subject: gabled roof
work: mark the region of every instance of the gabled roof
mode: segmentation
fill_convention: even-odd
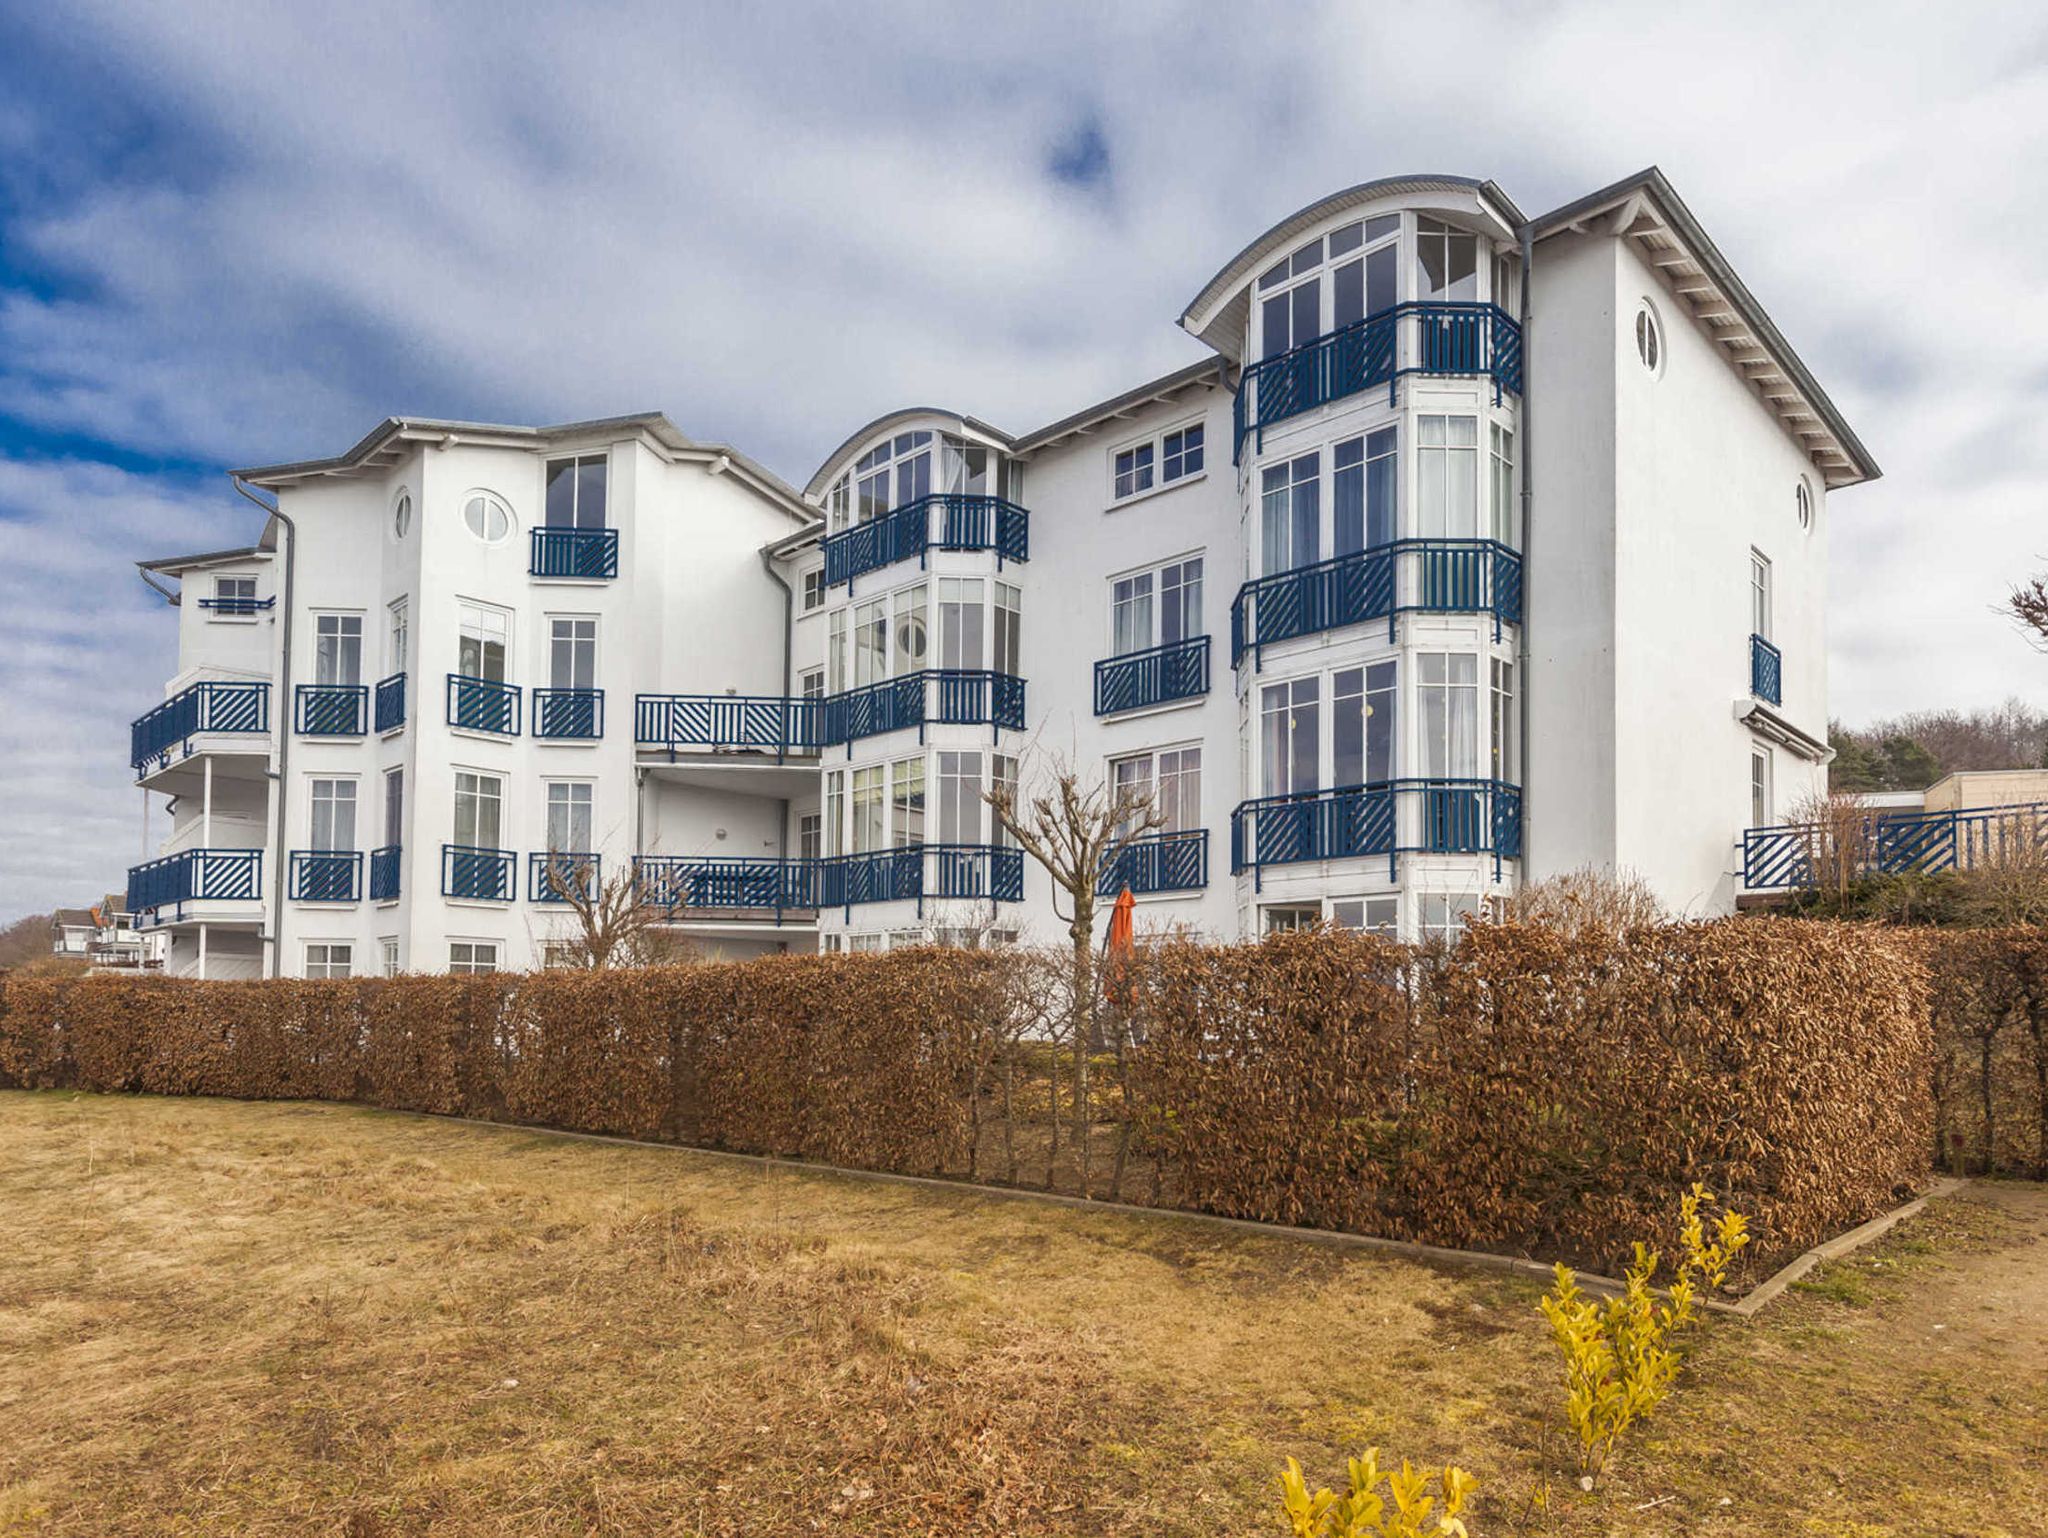
[[[1643,260],[1656,271],[1682,311],[1727,352],[1731,367],[1749,383],[1818,467],[1830,489],[1878,478],[1882,472],[1836,407],[1657,167],[1653,166],[1531,221],[1530,235],[1537,242],[1566,232],[1599,231],[1634,243]]]
[[[992,425],[971,416],[932,406],[911,406],[885,413],[854,431],[827,455],[806,484],[805,495],[813,500],[822,498],[842,460],[865,441],[899,424],[919,419],[937,419],[1005,448],[1012,444],[1011,436]]]
[[[349,477],[385,471],[417,446],[465,444],[529,449],[544,448],[551,444],[641,434],[672,459],[691,460],[734,471],[744,483],[796,519],[807,521],[816,516],[792,486],[747,456],[726,445],[691,441],[663,413],[653,412],[537,427],[404,417],[389,417],[339,456],[232,471],[233,479],[275,491],[296,482],[318,477]]]
[[[1184,310],[1178,324],[1234,362],[1239,361],[1248,309],[1249,282],[1276,255],[1295,246],[1299,237],[1345,211],[1391,197],[1410,199],[1433,193],[1451,194],[1445,212],[1471,211],[1486,217],[1503,239],[1511,236],[1526,218],[1505,192],[1490,180],[1440,174],[1413,174],[1374,179],[1316,200],[1271,226],[1222,266]]]

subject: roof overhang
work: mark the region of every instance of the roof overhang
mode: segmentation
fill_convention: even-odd
[[[233,479],[276,492],[318,478],[357,478],[382,474],[419,449],[479,446],[537,451],[563,444],[635,438],[667,462],[699,462],[716,474],[729,473],[793,518],[806,523],[816,516],[793,487],[742,453],[726,445],[694,441],[683,435],[663,413],[643,413],[538,427],[399,417],[388,418],[340,456],[231,471]]]
[[[1241,361],[1253,279],[1277,256],[1291,249],[1313,230],[1343,215],[1368,211],[1384,203],[1435,215],[1504,240],[1514,239],[1526,216],[1493,181],[1438,174],[1416,174],[1375,179],[1319,199],[1281,220],[1245,247],[1213,276],[1181,315],[1179,325],[1234,363]]]
[[[1152,406],[1176,402],[1195,389],[1225,386],[1225,364],[1219,358],[1207,358],[1151,381],[1121,395],[1089,407],[1018,439],[1014,451],[1020,455],[1056,446],[1102,428],[1112,428]]]
[[[1631,242],[1684,314],[1725,352],[1731,367],[1750,385],[1815,465],[1830,490],[1875,479],[1883,473],[1815,379],[1661,173],[1654,166],[1532,221],[1529,234],[1537,242],[1566,233],[1600,233]]]
[[[1735,700],[1734,715],[1750,730],[1806,760],[1823,765],[1832,762],[1837,754],[1828,743],[1805,732],[1767,704],[1750,698]]]
[[[190,571],[271,558],[275,548],[261,545],[220,551],[176,556],[136,562],[139,569],[168,576],[181,576]]]
[[[823,498],[827,489],[848,460],[870,440],[915,422],[950,431],[964,438],[1006,451],[1012,448],[1013,441],[1007,433],[974,417],[931,406],[912,406],[889,412],[869,422],[844,439],[824,460],[805,486],[803,495],[815,502]]]

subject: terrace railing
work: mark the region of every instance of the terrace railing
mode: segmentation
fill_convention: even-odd
[[[131,766],[140,773],[151,766],[164,767],[175,750],[189,751],[191,738],[202,733],[268,734],[270,686],[267,682],[196,682],[131,723]]]
[[[807,912],[817,907],[819,860],[728,857],[642,856],[633,863],[641,902],[676,913],[686,910],[731,911],[774,911],[778,924],[790,911]]]
[[[1497,305],[1465,302],[1412,301],[1383,310],[1277,356],[1246,367],[1234,403],[1234,462],[1240,461],[1246,437],[1254,437],[1256,450],[1263,450],[1263,430],[1274,423],[1374,387],[1386,385],[1392,405],[1397,380],[1404,375],[1477,376],[1493,380],[1496,404],[1504,391],[1522,391],[1522,336],[1516,321]]]
[[[1106,715],[1206,695],[1210,686],[1210,639],[1206,634],[1098,661],[1094,668],[1095,714]]]
[[[1114,897],[1127,887],[1135,895],[1203,889],[1208,883],[1208,829],[1194,829],[1137,837],[1104,858],[1098,869],[1097,894]]]
[[[1232,604],[1232,662],[1239,667],[1248,651],[1259,666],[1266,645],[1359,623],[1386,620],[1391,641],[1397,616],[1403,613],[1468,613],[1492,616],[1496,640],[1504,625],[1522,623],[1522,560],[1517,551],[1491,539],[1426,538],[1397,541],[1251,580],[1241,586]]]
[[[142,922],[162,923],[162,909],[181,911],[184,904],[201,901],[252,904],[262,901],[262,851],[258,849],[201,849],[184,850],[129,869],[125,906]]]
[[[517,898],[517,856],[512,850],[444,843],[442,847],[441,893],[445,897],[466,900],[509,903]]]
[[[896,901],[924,900],[1022,901],[1024,859],[1020,849],[987,845],[928,844],[813,858],[775,859],[644,855],[635,861],[636,882],[643,902],[678,913],[690,910],[773,910],[779,923],[786,913]]]
[[[619,530],[612,528],[585,528],[545,525],[530,529],[530,575],[545,578],[593,580],[616,579],[619,569]]]
[[[635,703],[635,743],[642,747],[664,750],[673,757],[681,747],[771,753],[781,756],[814,753],[825,743],[826,700],[822,697],[639,695]]]
[[[604,691],[600,689],[537,688],[533,692],[532,729],[534,737],[549,740],[594,740],[602,737],[604,729]]]
[[[519,686],[461,674],[448,674],[447,679],[447,724],[461,729],[498,735],[516,736],[520,733],[521,711],[521,691]]]
[[[301,683],[294,688],[294,730],[303,736],[359,737],[366,734],[369,720],[369,690],[363,685]]]
[[[853,689],[826,699],[825,741],[836,745],[896,730],[940,724],[987,725],[997,729],[1023,730],[1026,686],[1021,678],[993,671],[928,669]]]
[[[1745,830],[1743,837],[1743,886],[1753,891],[1810,889],[1824,882],[1870,875],[1934,874],[2012,860],[2034,861],[2048,854],[2048,801],[2007,806],[1931,812],[1872,812],[1831,821],[1786,824]]]
[[[931,549],[963,551],[988,550],[995,552],[999,569],[1007,561],[1025,562],[1029,557],[1029,514],[1024,508],[999,497],[958,493],[931,494],[829,536],[822,541],[826,585],[847,584],[850,593],[854,577],[915,557],[923,565]]]
[[[1753,697],[1774,705],[1782,704],[1783,664],[1781,650],[1760,635],[1753,634],[1750,638],[1750,692]]]
[[[354,903],[360,900],[362,893],[363,855],[358,851],[319,851],[295,850],[289,854],[288,889],[293,901],[325,903]]]
[[[1232,872],[1260,872],[1267,866],[1363,857],[1387,859],[1391,880],[1403,854],[1467,854],[1491,856],[1496,876],[1521,853],[1521,792],[1518,786],[1477,778],[1417,778],[1261,798],[1242,802],[1232,813]]]
[[[381,680],[374,688],[374,723],[376,731],[381,734],[401,727],[406,719],[407,676],[401,672]]]

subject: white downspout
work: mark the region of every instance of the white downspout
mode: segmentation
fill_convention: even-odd
[[[208,977],[208,926],[203,922],[198,925],[198,952],[197,975],[202,981]]]

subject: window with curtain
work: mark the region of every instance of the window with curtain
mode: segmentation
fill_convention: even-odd
[[[1424,415],[1417,418],[1418,447],[1417,484],[1418,533],[1425,538],[1476,538],[1478,533],[1478,445],[1477,418],[1469,416]]]
[[[982,755],[977,751],[941,751],[938,755],[938,841],[947,844],[982,844]]]
[[[1431,778],[1476,778],[1479,768],[1477,655],[1468,653],[1419,653],[1416,660],[1423,776]]]
[[[1262,556],[1264,573],[1269,575],[1313,564],[1320,559],[1319,455],[1312,453],[1262,470],[1261,491]]]
[[[1320,679],[1312,676],[1264,686],[1261,692],[1261,745],[1264,794],[1271,795],[1311,792],[1319,787],[1320,761]]]

